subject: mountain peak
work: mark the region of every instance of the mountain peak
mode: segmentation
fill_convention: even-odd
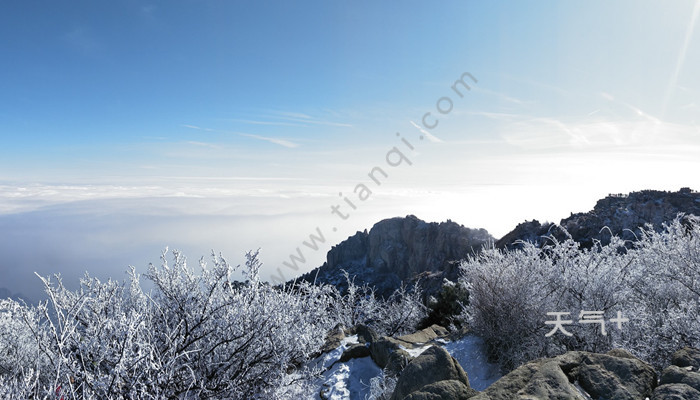
[[[369,231],[358,232],[334,247],[328,252],[326,262],[320,267],[311,271],[299,278],[312,282],[333,284],[344,291],[347,287],[343,270],[358,284],[367,284],[375,287],[379,296],[388,296],[403,282],[410,281],[420,276],[433,278],[441,283],[443,278],[456,279],[458,274],[458,268],[455,262],[479,251],[485,245],[495,240],[485,229],[470,229],[449,220],[445,222],[426,222],[413,215],[403,217],[394,217],[377,222]]]

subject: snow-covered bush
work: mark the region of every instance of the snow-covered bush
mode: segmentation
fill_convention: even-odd
[[[367,285],[360,286],[355,284],[353,279],[345,272],[348,288],[344,296],[339,295],[332,311],[332,315],[336,318],[338,323],[346,327],[350,327],[360,324],[366,324],[381,335],[398,335],[413,332],[420,321],[427,317],[426,309],[422,301],[422,294],[418,281],[412,287],[407,287],[403,284],[386,299],[379,298],[375,295],[374,288]]]
[[[656,232],[651,229],[643,230],[635,248],[635,267],[628,279],[630,290],[629,306],[638,315],[637,324],[638,328],[626,331],[625,345],[645,359],[658,366],[668,364],[670,357],[675,350],[685,346],[700,347],[700,219],[693,216],[685,216],[665,225],[664,232]]]
[[[341,296],[335,287],[302,283],[285,288],[274,287],[260,281],[258,253],[248,253],[243,273],[246,282],[231,281],[235,269],[220,256],[212,255],[211,266],[200,259],[198,268],[192,268],[180,252],[173,250],[171,263],[165,251],[160,266],[150,265],[146,274],[139,276],[132,267],[125,282],[101,281],[86,274],[77,290],[68,290],[59,276],[42,279],[47,296],[46,302],[32,307],[9,300],[0,300],[0,398],[90,399],[103,398],[289,398],[308,390],[307,382],[320,372],[307,369],[306,363],[323,345],[326,333],[339,323],[350,326],[360,323],[369,324],[381,334],[401,334],[412,330],[425,313],[418,288],[400,288],[388,299],[378,299],[371,288],[351,285],[347,295]],[[149,281],[152,289],[145,291],[141,279]]]
[[[367,400],[389,400],[397,384],[398,378],[393,374],[382,371],[382,373],[374,378],[370,379],[370,392]]]
[[[535,358],[556,355],[568,350],[606,351],[614,347],[623,347],[660,368],[679,346],[700,346],[700,224],[697,218],[687,217],[668,224],[663,232],[655,232],[649,227],[643,231],[639,241],[631,245],[614,236],[606,247],[597,242],[591,249],[582,249],[571,239],[560,242],[552,238],[549,245],[540,248],[528,243],[523,244],[522,249],[508,252],[489,249],[462,263],[463,278],[470,291],[470,301],[464,312],[464,318],[476,333],[484,338],[490,352],[507,370]],[[561,319],[573,322],[564,326],[570,337],[559,331],[548,337],[554,326],[544,322],[556,320],[551,312],[567,312]],[[600,311],[607,330],[604,336],[601,323],[582,323],[582,312]],[[617,312],[629,320],[617,325]]]
[[[279,290],[259,281],[257,253],[248,253],[245,274],[248,279],[245,283],[231,282],[230,277],[234,269],[223,258],[214,256],[211,268],[201,261],[199,271],[191,269],[182,255],[175,250],[173,265],[168,264],[165,252],[161,267],[151,266],[145,277],[155,285],[151,292],[145,292],[133,270],[127,283],[105,282],[86,276],[77,292],[66,289],[60,279],[43,279],[49,301],[35,308],[18,305],[8,299],[0,304],[0,345],[2,368],[0,376],[4,398],[23,398],[30,391],[40,398],[236,398],[270,397],[286,380],[291,369],[299,368],[323,344],[324,334],[335,322],[327,312],[336,300],[332,288],[305,284],[295,291]],[[302,380],[308,375],[303,372],[297,375]]]

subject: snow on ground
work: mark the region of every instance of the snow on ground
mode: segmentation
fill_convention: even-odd
[[[483,340],[477,336],[470,334],[456,341],[449,342],[445,345],[445,349],[457,360],[468,375],[470,386],[476,390],[482,391],[494,382],[502,377],[498,365],[488,362],[485,346]]]
[[[400,348],[407,352],[410,356],[414,357],[414,358],[419,356],[421,354],[426,350],[432,346],[430,343],[429,345],[425,345],[421,347],[413,348],[407,348],[402,345],[399,345]]]
[[[357,334],[343,338],[340,343],[340,346],[330,352],[323,355],[316,361],[318,366],[324,369],[328,368],[334,363],[339,360],[343,353],[350,345],[359,343]]]
[[[370,380],[381,374],[381,369],[372,361],[370,357],[366,357],[349,360],[348,362],[335,364],[330,370],[323,374],[321,381],[321,386],[318,394],[316,395],[316,399],[321,399],[320,394],[320,390],[324,391],[325,398],[333,400],[358,400],[365,399],[370,393]]]
[[[337,348],[314,361],[315,365],[326,370],[314,385],[315,399],[321,400],[320,394],[323,389],[325,399],[338,400],[365,400],[370,392],[370,379],[381,375],[381,369],[368,357],[353,359],[343,363],[338,361],[345,350],[353,344],[358,343],[357,334],[343,339]],[[460,339],[452,342],[442,340],[438,340],[445,348],[460,364],[467,373],[472,388],[482,391],[502,376],[497,365],[488,362],[483,340],[475,335],[467,335]],[[404,348],[411,356],[417,357],[433,344],[427,344],[413,349]]]
[[[320,392],[323,390],[325,398],[333,400],[347,400],[364,399],[370,394],[370,380],[381,374],[381,369],[368,357],[353,359],[343,363],[338,362],[343,353],[350,345],[358,343],[358,339],[357,335],[353,335],[342,340],[340,346],[328,353],[321,356],[316,362],[318,366],[324,369],[330,368],[316,381],[315,399],[321,399]]]

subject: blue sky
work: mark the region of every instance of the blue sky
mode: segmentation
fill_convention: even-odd
[[[0,138],[0,222],[15,235],[6,239],[8,258],[26,268],[49,272],[75,264],[101,263],[118,249],[127,255],[111,264],[145,264],[147,256],[129,248],[151,247],[154,256],[166,245],[189,248],[196,259],[212,246],[241,260],[245,250],[262,245],[265,265],[274,270],[317,226],[329,233],[327,247],[382,218],[411,213],[428,220],[452,219],[470,227],[484,227],[499,237],[524,219],[560,220],[571,212],[588,210],[605,194],[649,188],[676,190],[682,186],[698,188],[700,91],[700,34],[696,25],[700,1],[643,1],[472,1],[420,2],[125,1],[7,2],[0,13]],[[338,220],[329,209],[366,179],[371,168],[384,163],[390,175],[348,220]],[[24,259],[19,250],[42,243],[89,240],[103,239],[68,254]],[[419,140],[422,115],[439,116],[439,125],[428,132],[439,140]],[[404,150],[413,165],[386,166],[386,154],[395,146]],[[461,98],[450,87],[467,71],[478,80]],[[53,221],[42,214],[61,215],[59,234],[35,221]],[[439,98],[450,97],[451,111],[443,115],[435,108]],[[309,255],[308,270],[324,260],[325,248]],[[415,145],[413,150],[402,147],[401,136]]]

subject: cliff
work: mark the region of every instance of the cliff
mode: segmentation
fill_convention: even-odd
[[[455,281],[458,274],[458,261],[481,250],[483,246],[493,242],[494,238],[485,229],[470,229],[451,221],[439,223],[427,223],[412,215],[403,218],[399,217],[383,220],[375,224],[369,231],[359,232],[332,248],[327,255],[327,261],[321,266],[304,275],[300,279],[312,282],[333,284],[343,291],[348,287],[342,271],[347,271],[356,284],[368,284],[375,287],[378,295],[387,296],[404,281],[410,281],[418,277],[422,278],[423,288],[430,292],[433,286],[438,287],[444,277]]]

